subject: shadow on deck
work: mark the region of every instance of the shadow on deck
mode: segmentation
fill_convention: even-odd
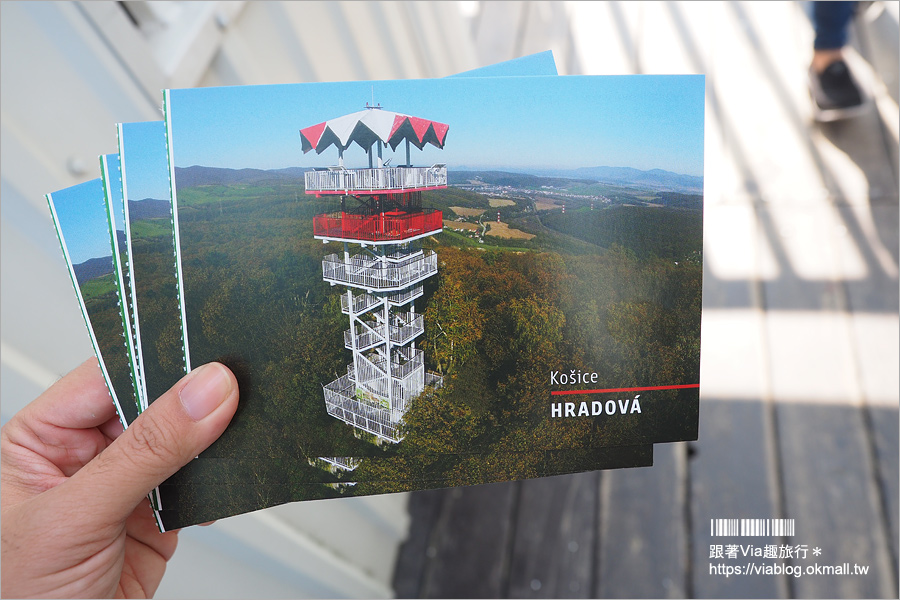
[[[898,310],[898,96],[896,11],[859,16],[852,31],[853,51],[871,79],[876,101],[872,111],[851,120],[825,125],[812,124],[804,78],[813,36],[802,3],[621,3],[562,3],[486,2],[472,26],[483,63],[553,47],[563,73],[705,73],[707,77],[707,159],[704,221],[704,301],[700,433],[698,442],[656,445],[653,467],[590,473],[411,494],[412,530],[398,560],[393,584],[398,597],[803,597],[898,597]],[[791,537],[713,537],[711,518],[792,518],[797,524]],[[843,566],[868,568],[867,575],[714,575],[719,566]],[[786,549],[805,546],[806,558],[710,557],[712,545]]]
[[[712,400],[701,403],[701,441],[657,446],[652,468],[582,473],[533,480],[412,493],[410,503],[413,528],[400,553],[393,585],[398,598],[681,598],[896,597],[898,410],[803,404],[765,405],[757,401]],[[786,575],[729,576],[713,573],[719,566],[782,564],[805,569],[812,565],[840,565],[846,562],[870,567],[866,576],[817,575],[798,578]],[[712,518],[781,518],[795,518],[794,537],[712,537]],[[710,545],[806,546],[806,557],[710,559]],[[766,446],[773,426],[789,431],[814,425],[818,436],[783,435],[777,448]],[[813,557],[813,548],[822,547],[822,555]]]

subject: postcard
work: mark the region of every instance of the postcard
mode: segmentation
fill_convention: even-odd
[[[133,269],[139,271],[134,278],[141,282],[138,290],[133,279],[130,283],[130,297],[143,296],[146,300],[144,326],[151,341],[145,349],[141,341],[139,310],[136,303],[132,303],[136,353],[146,365],[147,373],[140,376],[143,394],[151,400],[162,394],[188,370],[183,353],[183,341],[178,339],[182,320],[177,278],[166,146],[165,129],[162,122],[148,123],[118,124],[119,154],[122,158],[122,184],[124,196],[129,199],[125,206],[127,253]],[[553,75],[557,72],[552,52],[546,51],[463,73],[457,77],[487,74],[494,76]]]
[[[359,478],[364,480],[367,477],[377,477],[376,473],[378,473],[380,464],[383,462],[384,465],[388,465],[391,464],[390,460],[384,459],[379,458],[374,460],[367,461],[369,464],[368,470],[356,473],[362,477]],[[588,469],[592,468],[592,464],[594,468],[605,468],[602,464],[603,460],[598,463],[597,461],[589,462],[588,463],[579,467],[581,470]],[[412,481],[410,480],[404,480],[398,477],[398,473],[395,471],[388,468],[387,472],[389,477],[393,477],[392,481],[396,482],[401,481]],[[560,409],[561,412],[565,411],[567,406],[572,403],[565,402],[561,403],[561,405],[566,407]],[[345,486],[346,485],[354,486],[358,483],[354,481],[355,482],[346,482]],[[354,302],[358,302],[359,299],[352,296],[348,297]],[[642,461],[634,461],[632,466],[636,466]],[[399,474],[400,477],[404,476],[404,472],[403,474],[402,470]],[[351,475],[341,474],[345,477],[351,477]],[[421,476],[422,471],[416,471]],[[645,460],[643,464],[649,464]],[[372,482],[376,481],[375,479],[371,479]],[[407,484],[407,486],[405,489],[410,489]],[[254,508],[244,509],[247,510],[251,510]],[[459,222],[464,222],[461,218]],[[498,450],[498,454],[503,452]],[[445,479],[440,481],[450,481]],[[457,449],[453,452],[459,452]],[[465,230],[462,226],[460,229]],[[612,467],[611,464],[607,469]],[[439,480],[428,480],[431,481],[437,481]],[[416,481],[423,481],[420,479]],[[556,474],[554,473],[547,473],[550,474]],[[565,210],[563,207],[563,213]],[[387,454],[386,452],[381,454]],[[259,471],[258,467],[256,471]],[[222,516],[221,514],[216,516]],[[510,454],[515,454],[513,453],[507,453]],[[300,499],[298,498],[292,498],[295,499]],[[658,387],[657,385],[653,387]],[[409,476],[408,474],[405,476]]]
[[[351,476],[351,469],[358,465],[358,459],[337,458],[319,459],[321,464],[312,472],[320,475],[330,469],[336,483],[327,484],[327,477],[315,479],[307,493],[298,495],[293,492],[280,502],[298,499],[320,497],[323,489],[339,490],[340,495],[358,495],[453,485],[469,485],[483,482],[549,475],[588,469],[645,466],[652,464],[652,446],[632,447],[613,447],[591,455],[577,451],[556,452],[555,461],[536,457],[525,458],[529,452],[500,452],[487,456],[469,453],[475,460],[476,469],[468,468],[454,478],[433,479],[434,463],[415,471],[416,479],[400,479],[395,476],[395,458],[378,458],[368,459],[368,470]],[[111,251],[114,277],[119,297],[119,334],[124,339],[129,358],[125,365],[127,371],[115,370],[131,377],[135,403],[145,407],[147,395],[141,392],[143,384],[140,363],[140,329],[131,325],[141,322],[137,317],[137,288],[129,270],[132,260],[118,256],[154,236],[132,236],[132,227],[123,227],[131,211],[136,214],[135,222],[162,219],[156,225],[162,225],[165,218],[161,213],[161,204],[154,207],[160,214],[144,210],[148,205],[136,206],[124,201],[127,185],[124,175],[124,160],[120,170],[118,154],[101,157],[104,198],[107,210],[106,231],[97,230],[101,235],[106,234],[117,253]],[[253,487],[253,479],[261,481],[270,476],[260,465],[248,460],[245,468],[251,469],[251,478],[238,477],[236,484],[206,482],[196,485],[202,478],[188,477],[185,484],[170,480],[164,487],[178,492],[171,498],[185,506],[192,502],[196,508],[199,496],[192,488],[221,491],[242,489],[242,493]],[[235,500],[230,500],[226,508],[217,507],[216,517],[235,513]],[[278,490],[283,498],[282,484],[258,483],[259,489]],[[273,500],[239,508],[238,513],[271,505]],[[231,466],[223,472],[233,477],[241,471]],[[172,502],[168,500],[165,513],[171,515]],[[136,226],[137,233],[148,224],[152,230],[152,222]],[[210,507],[203,505],[202,513],[210,515]],[[230,464],[237,465],[241,459],[229,459]],[[269,467],[277,464],[277,460],[263,463]],[[285,474],[276,467],[274,477]],[[306,485],[298,481],[287,488]],[[103,354],[98,348],[98,357],[103,361]],[[156,508],[162,504],[157,494]],[[154,199],[148,196],[135,202]],[[173,224],[169,214],[169,232]],[[180,523],[187,523],[183,514]],[[120,129],[120,141],[125,137]],[[210,473],[201,469],[199,474]],[[285,481],[280,478],[268,481]],[[377,479],[382,476],[390,479]]]
[[[126,225],[124,196],[122,186],[121,165],[118,153],[100,156],[101,177],[108,214],[110,242],[115,249],[112,255],[122,323],[132,374],[139,411],[143,408],[143,397],[134,329],[133,306],[133,298],[127,247],[129,232]]]
[[[170,366],[179,364],[174,357],[178,344],[172,342],[180,325],[176,315],[177,293],[160,294],[158,290],[174,290],[175,286],[166,283],[159,275],[168,272],[174,280],[174,264],[167,262],[174,253],[171,246],[171,233],[167,239],[166,219],[170,217],[170,211],[162,198],[168,194],[168,180],[163,176],[165,141],[161,123],[121,124],[119,130],[119,148],[123,161],[123,184],[129,197],[128,207],[129,221],[134,221],[129,229],[128,245],[131,250],[130,260],[136,273],[134,280],[144,291],[134,293],[140,300],[134,304],[134,312],[140,314],[144,299],[155,299],[153,316],[139,318],[135,330],[139,340],[147,339],[148,344],[139,343],[138,346],[145,355],[145,377],[160,382],[156,387],[160,393],[180,377],[181,371],[171,367],[168,373],[160,367],[163,361]],[[555,73],[551,52],[490,67],[498,74],[538,74]],[[162,345],[158,335],[141,336],[141,323],[152,331],[167,331],[169,343]],[[331,458],[331,464],[351,465],[353,461]],[[155,286],[153,290],[147,289],[148,284]],[[168,264],[172,265],[169,271],[164,267]],[[159,394],[151,392],[150,399]],[[169,310],[160,310],[165,304]]]
[[[184,362],[179,294],[175,272],[175,258],[167,162],[164,151],[166,142],[164,127],[161,122],[119,124],[118,140],[127,235],[126,240],[128,261],[131,273],[130,281],[136,353],[140,367],[140,388],[144,392],[142,408],[163,394],[187,372]]]
[[[697,424],[702,231],[703,77],[697,76],[480,79],[295,85],[169,91],[165,102],[184,314],[185,346],[191,363],[221,360],[238,373],[246,408],[208,456],[270,456],[301,448],[309,455],[355,456],[472,450],[494,452],[600,447],[695,439]],[[373,92],[379,102],[363,108]]]
[[[119,300],[113,247],[109,231],[114,231],[101,180],[96,179],[46,195],[53,220],[81,311],[104,378],[123,427],[127,427],[138,415],[138,402]]]
[[[594,470],[598,468],[613,469],[652,466],[652,446],[619,447],[596,450],[552,451],[547,452],[481,456],[468,468],[447,479],[419,479],[410,481],[391,479],[364,482],[340,481],[328,484],[303,483],[304,470],[297,468],[303,461],[273,459],[265,462],[253,461],[241,466],[231,459],[221,471],[212,470],[207,464],[204,469],[207,476],[189,484],[174,484],[171,480],[159,487],[163,510],[159,511],[159,518],[166,529],[174,529],[211,519],[252,511],[293,501],[359,496],[499,482]],[[230,472],[230,477],[223,481],[221,473]],[[199,459],[190,463],[189,468],[203,460]]]
[[[166,326],[158,323],[164,321],[170,331],[179,332],[180,322],[178,315],[171,231],[168,200],[153,196],[163,196],[167,185],[165,177],[158,177],[160,162],[166,156],[163,123],[120,124],[120,150],[123,157],[124,188],[129,196],[128,209],[131,254],[128,260],[136,274],[132,281],[141,290],[134,293],[134,313],[140,315],[135,331],[149,330],[152,335],[141,335],[141,347],[147,346],[150,350],[144,350],[144,370],[150,381],[174,382],[180,374],[176,368],[167,373],[160,367],[161,362],[155,357],[169,357],[169,363],[178,365],[182,350],[178,344],[159,345],[160,339],[152,333],[165,330]],[[386,477],[378,464],[370,464],[365,472],[353,473],[358,461],[351,458],[332,458],[322,461],[327,468],[337,467],[338,477],[320,468],[310,469],[306,457],[297,455],[308,475],[295,481],[331,483],[352,480],[366,481]],[[607,464],[623,465],[622,459],[615,457],[583,463],[582,468],[606,468]],[[407,476],[421,479],[430,478],[429,472],[437,469],[434,462],[423,464]],[[195,461],[176,478],[182,480],[202,475],[203,467]],[[244,472],[246,467],[236,464],[234,469],[223,471],[222,476],[234,480],[233,473]],[[649,450],[632,466],[647,466],[643,456],[650,456]],[[141,310],[148,301],[154,301],[151,314]],[[246,481],[260,481],[260,474],[247,477]],[[265,458],[259,470],[266,470]],[[384,458],[371,461],[389,461],[394,459]],[[170,290],[170,294],[162,294],[159,290]],[[221,463],[214,463],[216,469],[221,469]],[[168,310],[159,310],[168,305]]]

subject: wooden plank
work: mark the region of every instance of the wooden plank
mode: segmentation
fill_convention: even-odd
[[[303,56],[307,57],[314,72],[314,81],[337,81],[362,80],[366,78],[365,66],[361,60],[357,43],[346,44],[335,42],[344,39],[343,23],[340,8],[336,3],[316,1],[299,3],[283,3],[283,8],[292,30],[303,33],[297,36],[296,42],[302,49]]]
[[[449,495],[450,490],[424,490],[410,493],[408,508],[411,524],[407,538],[400,548],[395,567],[393,586],[397,598],[419,598],[422,587],[422,582],[428,553],[433,541],[432,536],[445,500]]]
[[[860,408],[844,405],[779,403],[776,408],[783,479],[786,517],[796,519],[796,535],[786,539],[785,543],[808,546],[810,553],[806,560],[793,560],[794,564],[806,566],[815,563],[822,565],[860,565],[869,567],[868,575],[843,575],[821,574],[792,579],[793,596],[801,598],[841,597],[850,598],[895,597],[896,591],[887,538],[875,481],[875,466],[872,461]],[[820,556],[814,558],[810,551],[818,546],[823,550]]]
[[[897,204],[897,185],[895,169],[890,160],[890,146],[894,146],[896,142],[889,142],[878,111],[873,107],[855,118],[820,124],[810,132],[830,177],[826,179],[831,195],[838,201],[867,205],[871,202],[881,204]],[[854,63],[848,60],[852,68]]]
[[[885,93],[889,94],[895,105],[900,101],[900,58],[900,37],[897,25],[897,7],[895,3],[874,3],[853,21],[853,29],[852,43],[859,48],[861,53],[873,67],[877,76],[883,83]]]
[[[42,365],[26,357],[10,346],[3,344],[0,356],[0,392],[5,400],[0,407],[0,421],[3,425],[14,415],[36,398],[55,381],[55,376]]]
[[[0,222],[0,264],[3,276],[3,290],[0,317],[2,321],[2,343],[56,376],[62,376],[93,354],[91,343],[58,242],[54,248],[44,252],[53,241],[54,227],[49,223],[43,232],[31,227],[18,213],[32,213],[32,208],[23,202],[15,203],[13,193],[5,197],[3,218]],[[27,237],[31,232],[39,232],[41,236]]]
[[[852,268],[857,277],[866,262],[858,243],[839,245],[839,237],[845,235],[846,225],[839,212],[834,206],[824,202],[794,203],[773,203],[757,207],[756,213],[762,231],[766,237],[778,267],[778,277],[764,280],[764,305],[767,311],[843,311],[847,306],[840,284],[843,274]]]
[[[889,189],[896,194],[898,173],[897,168],[899,148],[897,142],[897,105],[900,93],[900,68],[898,54],[900,42],[895,5],[887,9],[891,3],[874,3],[872,7],[852,21],[850,42],[865,60],[863,66],[871,71],[863,73],[863,77],[871,78],[871,82],[864,81],[863,85],[870,91],[879,107],[881,125],[884,129],[884,137],[887,162],[891,167],[894,177],[894,186]],[[876,16],[870,13],[877,13],[879,8],[883,9]]]
[[[900,477],[900,436],[898,432],[900,425],[897,407],[868,407],[869,419],[874,447],[882,505],[882,509],[885,513],[889,527],[889,542],[892,553],[892,560],[895,570],[900,547],[898,540],[898,516],[900,512],[899,488],[898,481]],[[896,570],[893,577],[894,596],[898,595]]]
[[[792,202],[799,198],[819,197],[824,201],[830,185],[824,179],[821,156],[817,154],[809,136],[810,105],[805,78],[807,58],[800,49],[811,47],[811,33],[808,21],[793,3],[771,3],[708,3],[716,7],[711,22],[715,24],[711,31],[700,34],[713,36],[705,72],[714,74],[707,82],[711,108],[723,132],[726,151],[725,160],[738,166],[735,176],[722,182],[727,193],[734,193],[733,198],[765,199],[769,201]],[[747,94],[747,81],[752,81],[755,93]]]
[[[593,590],[592,580],[595,561],[594,554],[597,537],[597,527],[600,473],[595,471],[523,481],[515,527],[509,578],[508,596],[512,598],[589,598]]]
[[[778,543],[774,538],[750,538],[716,537],[711,536],[710,520],[718,518],[779,518],[773,430],[767,414],[769,407],[760,400],[705,400],[701,401],[700,436],[690,463],[690,489],[693,596],[701,598],[788,598],[788,587],[784,576],[759,575],[730,577],[710,572],[720,564],[729,564],[728,560],[710,558],[710,545],[745,544],[763,545]]]
[[[500,597],[505,588],[509,559],[509,545],[520,482],[510,482],[451,489],[440,516],[433,545],[427,551],[428,558],[421,596],[428,598],[483,598]]]
[[[597,561],[598,582],[595,592],[598,597],[665,598],[684,597],[688,595],[687,569],[686,492],[686,448],[684,443],[657,445],[654,450],[654,467],[605,472],[601,479],[600,522],[600,540]]]
[[[343,25],[349,37],[359,42],[359,60],[364,66],[368,79],[378,80],[399,79],[401,74],[397,55],[392,46],[392,41],[388,36],[372,35],[376,32],[384,32],[387,28],[379,4],[374,2],[365,2],[361,3],[336,3],[343,20]]]
[[[898,287],[898,208],[895,200],[893,206],[876,205],[866,206],[843,205],[835,207],[840,217],[836,239],[838,264],[847,298],[847,308],[855,313],[874,313],[896,315],[900,306],[900,291]],[[897,328],[883,331],[883,335],[889,335],[893,344],[897,342]],[[895,385],[894,392],[895,398],[898,389]],[[896,369],[896,361],[891,366]]]

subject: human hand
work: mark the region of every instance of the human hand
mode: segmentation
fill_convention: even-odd
[[[0,503],[2,536],[2,597],[151,597],[155,591],[177,544],[177,532],[159,533],[146,495],[214,442],[227,427],[238,405],[238,386],[230,370],[215,362],[192,371],[156,401],[123,432],[114,407],[94,358],[80,365],[9,420],[0,433]]]

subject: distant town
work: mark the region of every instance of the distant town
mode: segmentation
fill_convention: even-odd
[[[604,195],[588,195],[569,192],[563,187],[548,185],[541,185],[538,190],[528,187],[519,187],[511,185],[499,185],[486,182],[475,176],[466,183],[454,184],[455,187],[489,196],[514,200],[532,201],[536,203],[535,210],[545,210],[562,206],[553,204],[553,200],[577,199],[580,203],[591,202],[608,204],[612,201]],[[551,206],[542,206],[546,204],[551,204]]]

